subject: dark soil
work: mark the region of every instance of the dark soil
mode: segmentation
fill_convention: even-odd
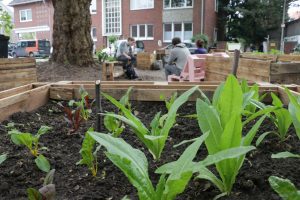
[[[62,113],[55,102],[51,102],[32,113],[16,113],[8,120],[1,124],[5,125],[9,122],[18,123],[17,128],[24,132],[36,133],[42,124],[54,127],[51,131],[41,137],[40,142],[50,150],[42,153],[49,159],[52,168],[56,169],[54,182],[57,190],[57,199],[68,199],[72,200],[87,199],[99,199],[103,200],[114,199],[118,200],[126,195],[132,199],[138,199],[135,189],[119,169],[117,168],[100,151],[98,156],[99,162],[98,178],[93,178],[85,166],[77,166],[76,162],[81,158],[79,152],[85,131],[95,123],[95,117],[84,123],[76,135],[68,135],[68,124],[64,121]],[[270,136],[256,150],[249,153],[239,174],[231,196],[220,198],[230,200],[273,200],[280,199],[278,195],[272,191],[267,180],[269,176],[274,175],[290,179],[300,189],[300,159],[271,159],[271,154],[287,150],[296,153],[300,153],[300,142],[295,134],[294,128],[290,128],[290,137],[281,144],[277,138]],[[0,128],[0,152],[9,152],[9,157],[0,167],[0,199],[26,199],[26,189],[30,187],[41,188],[43,181],[44,173],[37,168],[32,157],[24,147],[18,147],[11,142],[4,127]],[[176,160],[187,146],[175,148],[172,147],[183,140],[195,138],[201,134],[196,120],[178,117],[176,126],[172,128],[160,161],[154,163],[151,155],[127,126],[121,137],[133,146],[143,151],[148,159],[150,176],[155,185],[160,177],[154,173],[155,169],[165,163]],[[176,199],[187,200],[206,200],[211,199],[220,193],[211,183],[201,180],[192,180],[184,192]],[[166,112],[164,104],[156,102],[132,102],[137,115],[147,126],[158,111]],[[178,113],[183,114],[191,114],[195,112],[195,103],[188,103]],[[267,120],[260,129],[260,134],[275,127]],[[205,158],[207,152],[203,144],[196,159],[199,160]],[[103,108],[108,111],[113,111],[114,107],[103,101]],[[251,125],[244,130],[245,134]]]

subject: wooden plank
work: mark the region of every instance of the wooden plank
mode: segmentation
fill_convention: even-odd
[[[19,112],[30,112],[34,110],[47,103],[49,98],[49,91],[50,85],[46,85],[30,90],[17,94],[1,99],[0,100],[0,122],[6,119],[11,115],[14,113]]]
[[[299,74],[274,74],[276,75],[271,75],[270,80],[271,83],[288,84],[298,84],[299,86],[300,82],[300,78]]]
[[[32,87],[32,84],[28,84],[28,85],[21,86],[16,88],[8,89],[10,90],[1,91],[0,94],[0,99],[1,99],[11,96],[15,95],[19,93],[25,92],[31,89],[32,89],[33,85]]]
[[[6,58],[0,58],[0,65],[18,64],[33,63],[35,63],[35,58],[13,58],[15,59],[8,58],[10,59]]]
[[[0,86],[0,91],[3,91],[7,89],[8,88],[12,88],[19,87],[25,85],[29,84],[27,83],[35,82],[35,80],[32,80],[29,79],[25,80],[21,82],[17,82],[17,83],[12,81],[12,82],[5,83],[1,83]]]
[[[278,86],[277,89],[278,95],[282,102],[286,105],[290,104],[289,103],[289,98],[286,92],[285,93],[285,88],[280,86]],[[294,95],[299,96],[300,96],[300,93],[292,90],[289,91]]]
[[[74,89],[70,88],[56,87],[51,87],[50,90],[50,99],[61,100],[70,100],[74,98]]]
[[[297,73],[300,77],[300,63],[272,63],[271,66],[271,74],[290,74]]]
[[[261,54],[245,53],[244,53],[240,56],[243,58],[251,59],[262,60],[271,60],[272,62],[276,62],[278,57],[277,55],[263,54],[259,55]]]
[[[284,62],[300,62],[300,55],[280,55],[279,54],[278,59],[277,61]]]

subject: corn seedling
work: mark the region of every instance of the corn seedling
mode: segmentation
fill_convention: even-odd
[[[235,149],[231,152],[225,151],[218,154],[209,156],[198,163],[194,163],[193,160],[196,155],[199,148],[207,137],[208,133],[203,135],[200,137],[195,139],[193,143],[186,149],[177,161],[165,165],[158,169],[155,173],[162,173],[155,189],[149,177],[148,168],[148,163],[146,157],[143,152],[134,148],[120,138],[115,138],[107,134],[95,132],[88,132],[95,140],[106,148],[107,152],[105,152],[106,156],[122,171],[132,185],[137,189],[139,198],[141,200],[170,200],[175,199],[177,195],[183,192],[192,177],[194,171],[197,171],[193,168],[206,167],[222,160],[239,156],[255,147],[251,147]]]
[[[193,94],[199,88],[196,86],[185,92],[175,100],[167,114],[161,116],[161,112],[157,113],[151,122],[150,126],[150,130],[128,109],[122,104],[110,96],[104,93],[101,94],[119,109],[122,111],[122,115],[106,113],[105,116],[110,116],[122,121],[130,126],[133,131],[137,136],[144,144],[148,149],[153,156],[155,160],[159,159],[163,150],[171,128],[172,128],[176,121],[176,117],[177,111],[181,105],[185,103],[188,100],[189,96]]]
[[[98,166],[97,157],[96,155],[100,148],[100,146],[99,146],[94,150],[95,145],[96,141],[87,133],[95,131],[91,127],[86,134],[82,144],[82,147],[80,151],[82,158],[79,162],[75,163],[78,165],[86,165],[91,172],[93,177],[95,177],[97,176]]]
[[[169,111],[172,105],[178,96],[176,91],[175,94],[174,92],[170,98],[166,98],[163,94],[160,95],[160,99],[164,101],[167,109]]]
[[[288,107],[290,115],[291,115],[292,121],[296,131],[296,133],[299,139],[300,139],[300,97],[296,98],[287,88],[285,90],[288,95],[290,102]]]
[[[27,147],[30,152],[35,158],[35,162],[38,168],[43,171],[48,173],[50,169],[50,165],[48,161],[39,151],[41,150],[48,149],[45,147],[40,147],[39,144],[39,140],[41,136],[53,128],[46,126],[41,126],[41,127],[36,135],[30,134],[32,133],[23,133],[15,129],[12,130],[7,133],[11,136],[11,138],[12,142],[17,145],[23,145]]]
[[[210,156],[224,150],[237,147],[242,147],[251,145],[253,139],[258,129],[265,118],[265,116],[261,117],[244,137],[242,137],[242,129],[243,125],[241,120],[244,109],[250,102],[251,98],[245,98],[245,94],[243,94],[241,87],[236,79],[233,75],[229,75],[225,84],[220,85],[214,94],[212,104],[206,97],[205,100],[198,99],[196,104],[197,116],[199,125],[202,133],[210,132],[210,136],[204,141]],[[241,155],[240,157],[225,160],[216,164],[217,171],[221,179],[220,179],[207,169],[200,169],[198,178],[206,179],[214,183],[222,193],[221,195],[229,195],[236,180],[236,177],[245,159],[245,155]]]
[[[115,137],[117,137],[123,132],[124,128],[124,126],[121,120],[118,120],[117,118],[107,115],[104,118],[104,125],[109,132]],[[129,95],[132,89],[132,87],[130,87],[127,91],[125,95],[120,99],[119,103],[126,107],[127,109],[131,111],[131,105],[129,101]],[[120,115],[122,115],[122,111],[119,110],[118,113]],[[114,114],[115,113],[109,112],[110,114]]]

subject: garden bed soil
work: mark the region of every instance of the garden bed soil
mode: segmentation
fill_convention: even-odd
[[[6,130],[3,126],[10,122],[18,123],[17,127],[22,131],[36,133],[42,124],[53,127],[51,131],[40,138],[40,142],[50,150],[43,152],[49,160],[52,168],[56,169],[54,181],[57,192],[57,199],[77,200],[81,199],[118,200],[126,195],[133,200],[138,199],[137,192],[121,171],[110,162],[104,155],[102,151],[98,152],[99,169],[97,178],[93,178],[86,167],[75,165],[81,158],[79,153],[84,134],[87,129],[95,124],[95,115],[90,120],[82,124],[76,135],[68,135],[68,124],[64,121],[62,113],[54,100],[50,102],[33,113],[15,113],[9,120],[2,122],[0,130],[0,153],[7,152],[9,157],[0,167],[0,193],[1,199],[27,199],[26,189],[32,187],[37,189],[41,187],[45,176],[36,166],[32,157],[23,146],[16,146],[11,142]],[[239,174],[231,195],[220,199],[233,200],[276,200],[281,198],[271,189],[267,180],[269,176],[274,175],[290,179],[300,189],[300,159],[271,159],[271,154],[287,150],[296,153],[300,153],[300,143],[295,134],[294,128],[289,128],[290,137],[281,144],[277,138],[268,137],[256,150],[249,153]],[[150,154],[145,147],[127,127],[121,136],[124,140],[145,153],[148,159],[150,177],[155,185],[160,177],[154,173],[157,167],[177,159],[187,146],[181,146],[173,149],[173,145],[177,144],[184,140],[195,138],[201,134],[196,120],[192,119],[179,117],[177,121],[177,125],[172,128],[160,161],[154,162]],[[176,199],[185,200],[208,200],[221,193],[210,183],[203,180],[191,180],[185,191]],[[132,102],[137,115],[147,126],[158,111],[166,112],[164,102]],[[195,103],[188,102],[179,111],[180,115],[195,113]],[[267,121],[260,127],[259,134],[274,129],[274,125]],[[204,143],[197,156],[197,160],[205,158],[207,154]],[[103,102],[103,108],[107,111],[112,111],[116,109],[107,102]],[[243,131],[250,130],[251,124]]]

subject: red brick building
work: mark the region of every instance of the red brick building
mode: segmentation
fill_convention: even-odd
[[[107,46],[107,37],[111,35],[116,35],[120,38],[125,38],[131,36],[139,40],[143,40],[145,44],[146,50],[151,51],[158,48],[158,41],[165,43],[170,43],[173,37],[180,37],[184,41],[189,42],[192,36],[199,33],[203,33],[209,36],[211,45],[216,39],[216,35],[217,31],[216,27],[217,13],[217,0],[93,0],[90,8],[92,17],[92,21],[91,34],[96,45],[97,49]],[[52,40],[53,9],[51,0],[13,0],[10,4],[15,10],[15,32],[20,40],[30,36],[40,39],[47,39]]]

